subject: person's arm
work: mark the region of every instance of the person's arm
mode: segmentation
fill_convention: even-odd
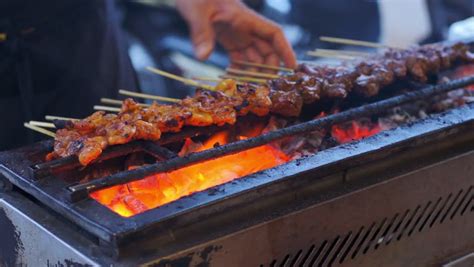
[[[229,53],[231,60],[245,60],[253,62],[274,65],[278,65],[281,59],[287,67],[296,67],[296,60],[295,55],[290,45],[279,26],[256,13],[247,7],[240,0],[176,0],[176,7],[187,22],[189,26],[196,56],[201,60],[207,59],[214,48],[216,41],[220,43]]]

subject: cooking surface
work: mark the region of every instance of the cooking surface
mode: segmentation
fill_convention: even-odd
[[[136,234],[152,226],[163,229],[167,232],[208,216],[227,210],[232,206],[251,203],[254,198],[269,197],[279,191],[291,190],[291,184],[295,182],[315,182],[321,177],[377,158],[386,158],[396,151],[418,146],[462,132],[472,130],[474,118],[474,108],[471,104],[422,121],[379,134],[361,141],[344,145],[323,151],[312,156],[298,160],[219,186],[186,197],[159,208],[151,210],[130,218],[123,218],[89,198],[72,204],[66,197],[66,189],[68,185],[63,180],[52,177],[46,177],[36,181],[32,176],[31,168],[36,162],[50,147],[50,142],[39,143],[32,147],[2,153],[0,157],[2,172],[11,182],[36,197],[40,201],[100,238],[112,242],[118,242],[127,236]],[[339,185],[342,181],[334,183]]]

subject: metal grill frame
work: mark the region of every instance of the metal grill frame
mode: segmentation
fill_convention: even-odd
[[[117,255],[126,250],[125,244],[134,244],[139,240],[145,249],[148,242],[153,249],[160,248],[159,254],[165,255],[180,250],[198,243],[249,227],[263,221],[278,217],[308,204],[293,200],[290,206],[279,212],[281,205],[280,196],[286,196],[303,185],[308,187],[337,188],[346,186],[344,181],[338,177],[324,178],[339,171],[363,165],[374,160],[385,160],[395,153],[409,149],[421,150],[430,144],[450,139],[457,135],[474,130],[474,105],[468,105],[416,123],[385,132],[363,140],[326,150],[309,157],[298,160],[221,185],[192,195],[163,206],[129,218],[123,218],[108,209],[91,198],[74,203],[68,200],[64,191],[68,186],[64,181],[50,177],[36,180],[28,170],[46,152],[49,145],[45,143],[39,143],[34,146],[0,154],[1,172],[9,181],[36,198],[42,203],[98,238],[100,243]],[[272,213],[261,212],[261,207],[267,207]],[[360,180],[359,185],[367,185],[367,181]],[[228,218],[233,218],[234,223],[229,223]],[[320,199],[328,196],[321,194]]]
[[[349,187],[361,179],[366,180],[376,179],[381,180],[380,176],[395,176],[388,179],[341,196],[329,199],[270,221],[265,222],[240,232],[216,239],[164,258],[147,262],[156,266],[175,266],[185,262],[192,266],[202,265],[211,266],[289,266],[438,266],[468,254],[474,252],[474,184],[474,150],[456,155],[413,171],[403,166],[411,159],[416,159],[419,153],[408,150],[393,156],[396,164],[389,164],[396,173],[389,173],[381,170],[388,165],[378,161],[365,165],[369,171],[358,168],[350,169],[332,176],[341,176]],[[442,144],[439,150],[429,152],[438,157],[448,148]],[[397,174],[400,167],[409,173]]]

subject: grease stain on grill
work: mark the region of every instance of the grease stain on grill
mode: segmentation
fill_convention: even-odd
[[[17,230],[15,226],[8,217],[4,210],[0,208],[0,231],[2,232],[0,246],[0,266],[16,266],[19,264],[17,261],[21,252],[24,248],[20,238],[21,233]]]
[[[212,254],[221,250],[223,246],[206,246],[202,251],[194,253],[190,253],[185,256],[176,259],[170,260],[163,260],[156,264],[148,265],[151,267],[184,267],[188,266],[205,267],[211,266],[212,258]]]

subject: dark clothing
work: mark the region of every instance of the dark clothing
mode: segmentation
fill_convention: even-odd
[[[121,88],[134,89],[137,85],[131,64],[127,54],[125,43],[120,33],[119,20],[114,4],[114,0],[10,0],[0,2],[0,32],[7,32],[7,40],[0,43],[0,117],[3,126],[0,129],[0,150],[18,146],[33,141],[32,136],[39,137],[23,127],[23,122],[31,120],[44,120],[44,114],[71,117],[82,117],[91,113],[93,104],[98,104],[101,97],[117,97],[117,91]]]
[[[308,31],[314,36],[318,37],[322,35],[348,38],[365,40],[370,41],[378,41],[380,30],[380,18],[377,1],[357,0],[291,0],[292,6],[290,14],[290,21],[299,25]]]
[[[455,22],[468,18],[474,15],[474,2],[471,0],[427,0],[427,4],[431,19],[430,24],[431,22],[432,33],[421,43],[427,43],[436,42],[445,39],[447,31],[449,26]]]

